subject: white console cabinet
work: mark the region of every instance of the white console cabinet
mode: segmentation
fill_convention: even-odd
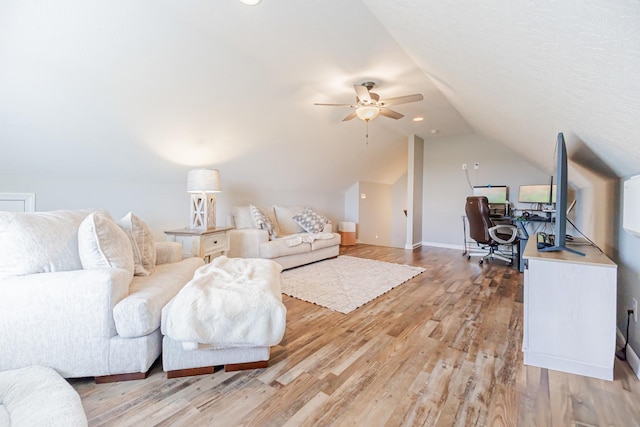
[[[564,252],[538,252],[535,239],[530,239],[523,254],[528,265],[524,273],[524,327],[523,342],[524,364],[608,380],[613,380],[613,375],[616,339],[616,287],[617,265],[592,246],[576,245],[575,249],[584,252],[585,256]]]

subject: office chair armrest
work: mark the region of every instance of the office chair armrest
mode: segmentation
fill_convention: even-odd
[[[509,244],[515,241],[517,234],[517,227],[511,225],[503,224],[499,224],[488,229],[489,234],[493,240],[501,244]],[[499,229],[503,234],[511,233],[511,237],[507,240],[498,237],[497,233]]]

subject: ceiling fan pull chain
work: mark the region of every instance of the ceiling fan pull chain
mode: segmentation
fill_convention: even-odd
[[[366,125],[366,144],[368,147],[368,128],[369,120],[367,120],[365,121]]]

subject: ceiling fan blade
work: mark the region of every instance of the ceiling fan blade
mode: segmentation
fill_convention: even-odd
[[[380,108],[379,114],[396,120],[401,118],[405,116],[404,115],[397,112],[389,109],[387,108]]]
[[[368,90],[367,87],[360,85],[354,85],[354,88],[356,93],[359,100],[366,104],[370,104],[372,100]]]
[[[385,106],[395,105],[408,103],[415,102],[423,100],[423,94],[412,94],[414,95],[409,95],[391,98],[385,99],[379,103]]]
[[[356,113],[355,111],[353,112],[344,118],[342,121],[347,121],[351,120],[356,117]]]
[[[356,108],[356,106],[349,104],[337,104],[319,103],[314,103],[314,105],[321,106],[332,106],[349,107]]]

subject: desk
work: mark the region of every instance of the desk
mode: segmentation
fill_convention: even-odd
[[[567,252],[538,252],[536,239],[530,239],[523,255],[528,265],[524,273],[524,329],[522,350],[524,351],[524,364],[608,380],[613,380],[613,374],[616,338],[616,287],[617,265],[594,247],[581,244],[583,239],[577,239],[571,245],[586,255],[582,256]]]
[[[514,210],[514,212],[519,212],[519,214],[515,214],[514,219],[518,221],[531,222],[544,222],[548,223],[555,222],[551,212],[539,210],[523,209]]]

